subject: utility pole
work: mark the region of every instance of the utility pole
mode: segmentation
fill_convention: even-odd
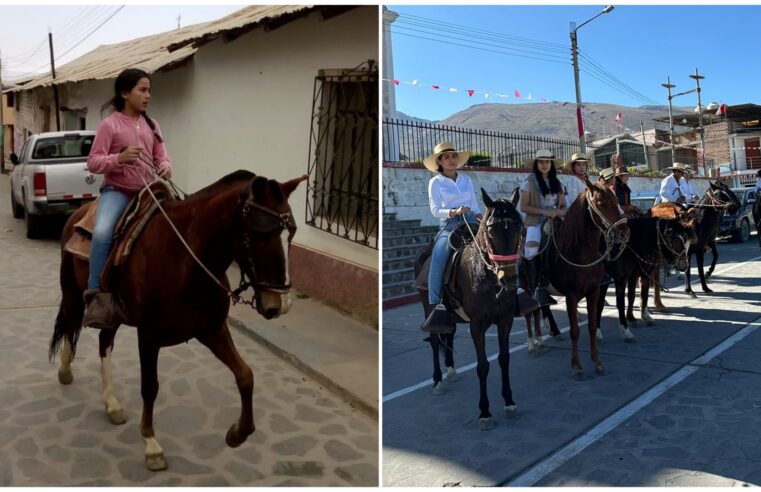
[[[177,19],[177,29],[180,29],[181,23],[181,14],[178,14]]]
[[[49,37],[48,35],[49,43],[50,59],[53,90],[55,107],[56,125],[56,131],[60,131],[60,107],[59,99],[58,88],[55,82],[56,75],[55,70],[54,53],[53,48],[52,29],[49,29]]]
[[[582,116],[582,106],[580,86],[578,57],[577,34],[578,29],[600,16],[608,13],[614,9],[613,5],[609,5],[602,9],[598,14],[584,22],[577,27],[575,22],[570,22],[570,33],[572,57],[574,72],[576,95],[576,114],[580,147],[580,151],[586,153],[586,146],[584,134],[584,128]]]
[[[4,120],[4,111],[6,98],[3,94],[2,69],[2,54],[0,51],[0,173],[4,173],[5,169],[4,162],[5,148],[4,141],[5,143]]]
[[[673,113],[672,100],[671,89],[677,87],[670,83],[670,77],[667,77],[667,84],[660,84],[664,87],[667,88],[668,92],[669,114],[670,139],[672,160],[672,167],[676,161],[674,136]]]
[[[706,78],[698,74],[698,69],[696,68],[695,74],[688,76],[696,81],[696,89],[698,102],[699,116],[700,133],[701,147],[701,162],[704,172],[704,176],[708,176],[705,160],[705,147],[703,113],[703,108],[701,102],[701,95],[700,80]]]
[[[640,125],[643,143],[644,156],[645,160],[645,164],[649,170],[650,167],[649,164],[648,152],[646,142],[644,127],[643,122],[641,119]]]

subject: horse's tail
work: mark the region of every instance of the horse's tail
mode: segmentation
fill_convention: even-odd
[[[60,282],[62,293],[61,302],[55,323],[54,332],[49,343],[49,359],[52,361],[59,350],[64,339],[68,340],[71,346],[71,355],[74,356],[78,339],[81,331],[84,312],[84,302],[82,298],[82,288],[77,284],[75,258],[71,253],[63,251],[63,246],[71,235],[73,230],[73,215],[64,227],[61,244],[62,248],[60,276]]]

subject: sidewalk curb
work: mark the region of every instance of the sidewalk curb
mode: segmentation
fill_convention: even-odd
[[[321,373],[302,361],[296,356],[273,343],[241,321],[232,316],[228,316],[228,323],[233,327],[244,333],[263,346],[276,356],[305,374],[322,385],[330,391],[346,401],[352,406],[360,410],[375,420],[379,420],[379,410],[367,403],[350,391],[334,382],[333,380]]]

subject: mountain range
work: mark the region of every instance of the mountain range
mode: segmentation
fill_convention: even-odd
[[[396,118],[425,121],[446,125],[525,135],[574,140],[578,138],[575,103],[553,103],[507,104],[489,103],[477,104],[439,121],[424,120],[397,111]],[[654,127],[653,118],[668,116],[668,105],[649,105],[634,107],[603,103],[584,103],[586,130],[594,135],[594,139],[622,133],[639,132],[641,120],[646,130]],[[674,115],[693,112],[692,107],[673,107]],[[618,113],[621,113],[621,122],[615,122]],[[623,128],[611,124],[621,124]]]

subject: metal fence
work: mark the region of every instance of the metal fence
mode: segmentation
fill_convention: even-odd
[[[580,146],[578,141],[530,136],[458,127],[425,122],[388,118],[384,118],[382,127],[383,135],[383,158],[385,162],[421,162],[425,156],[429,155],[436,144],[443,141],[451,141],[458,150],[470,150],[473,155],[467,165],[509,168],[518,168],[523,166],[523,161],[534,156],[535,152],[540,149],[547,149],[565,161],[569,160],[572,154],[579,151]],[[588,151],[594,150],[588,147]]]
[[[378,65],[373,59],[351,70],[321,70],[314,83],[314,91],[309,153],[310,157],[306,215],[307,224],[357,243],[373,248],[378,249],[378,198],[379,192],[378,173]]]

